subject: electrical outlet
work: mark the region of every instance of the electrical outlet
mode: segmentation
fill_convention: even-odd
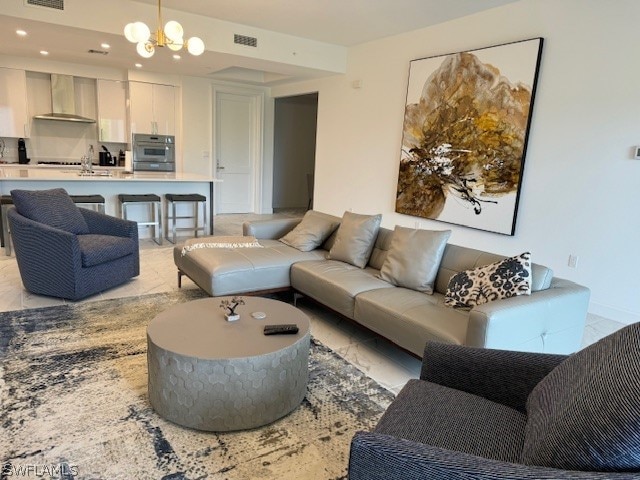
[[[568,262],[568,266],[571,268],[577,268],[578,262],[578,256],[574,254],[570,254],[569,257]]]

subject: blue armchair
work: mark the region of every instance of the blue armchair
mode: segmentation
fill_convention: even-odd
[[[32,293],[74,300],[78,300],[121,284],[139,274],[139,258],[138,229],[136,223],[77,207],[63,188],[37,191],[15,190],[11,192],[15,207],[8,212],[16,258],[23,283],[26,289]]]
[[[436,479],[559,479],[592,480],[640,479],[640,322],[629,326],[570,356],[504,351],[431,343],[426,344],[420,380],[410,380],[381,418],[373,432],[358,432],[352,440],[349,468],[349,480]]]

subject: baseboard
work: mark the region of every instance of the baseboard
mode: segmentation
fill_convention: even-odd
[[[640,314],[607,305],[604,305],[591,302],[589,306],[589,313],[604,317],[625,324],[630,324],[640,322]]]

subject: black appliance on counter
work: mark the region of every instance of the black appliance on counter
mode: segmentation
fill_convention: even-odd
[[[133,171],[150,171],[171,172],[175,172],[175,137],[171,135],[163,135],[133,134],[132,144],[133,148]]]
[[[25,141],[23,138],[19,138],[18,141],[18,163],[21,164],[27,164],[31,161],[30,160],[27,156]]]
[[[113,157],[109,150],[103,145],[102,146],[103,151],[99,152],[99,165],[102,166],[116,166],[116,161],[115,157]]]

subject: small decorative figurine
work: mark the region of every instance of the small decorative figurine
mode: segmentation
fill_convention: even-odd
[[[223,299],[219,307],[226,310],[224,315],[227,321],[234,321],[239,319],[240,315],[235,312],[236,308],[240,305],[244,305],[245,301],[241,297],[235,296],[230,299]]]

